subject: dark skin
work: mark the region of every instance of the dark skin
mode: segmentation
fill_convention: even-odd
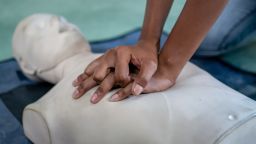
[[[142,93],[148,93],[162,91],[167,89],[174,85],[179,74],[186,63],[191,57],[199,46],[209,30],[225,7],[227,0],[187,0],[187,1],[173,29],[159,54],[159,44],[160,38],[166,18],[173,2],[172,0],[148,0],[147,3],[142,32],[139,40],[137,44],[133,46],[121,46],[111,49],[88,65],[84,72],[77,77],[73,84],[76,88],[73,97],[76,99],[80,97],[90,89],[98,85],[100,85],[91,98],[91,102],[95,104],[101,100],[113,87],[118,86],[122,88],[111,97],[110,101],[120,101],[132,95],[138,95]],[[136,67],[131,69],[128,65]]]

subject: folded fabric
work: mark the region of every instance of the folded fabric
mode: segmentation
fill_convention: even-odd
[[[27,139],[24,134],[21,126],[19,123],[13,116],[5,106],[0,98],[0,143],[3,144],[31,144]]]
[[[256,74],[256,34],[255,32],[255,37],[250,41],[247,43],[241,46],[237,49],[233,51],[222,56],[221,57],[222,60],[237,68],[245,71],[248,72]]]
[[[24,75],[21,71],[18,65],[14,59],[11,59],[7,60],[0,62],[0,77],[1,75],[0,82],[0,94],[9,91],[14,88],[19,86],[22,85],[32,84],[34,82],[25,77]]]

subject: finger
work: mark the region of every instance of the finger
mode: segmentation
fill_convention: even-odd
[[[122,88],[111,97],[110,100],[111,102],[115,102],[120,101],[124,99],[125,99],[131,95],[132,83],[130,83],[124,88]]]
[[[81,74],[74,80],[72,84],[73,84],[74,87],[78,86],[84,81],[88,78],[90,77],[86,74],[84,73],[83,73]]]
[[[74,87],[78,86],[79,85],[84,81],[90,76],[94,73],[95,69],[98,65],[100,60],[102,57],[101,55],[100,57],[99,57],[90,63],[86,68],[83,73],[78,76],[73,82],[74,83],[72,83]]]
[[[103,56],[103,58],[99,65],[98,64],[96,68],[95,66],[95,70],[93,75],[93,79],[98,83],[102,82],[104,79],[109,73],[110,71],[110,67],[111,69],[114,65],[114,62],[116,57],[115,56],[115,50],[113,49],[111,49],[107,51]]]
[[[92,75],[91,77],[87,79],[77,87],[73,94],[73,98],[76,99],[80,98],[81,96],[85,94],[88,90],[96,86],[98,84],[93,80]]]
[[[155,72],[157,68],[157,66],[155,62],[148,61],[143,63],[142,64],[139,71],[138,75],[135,77],[134,82],[132,88],[132,94],[134,95],[138,95],[142,92],[144,87],[145,87],[152,77]]]
[[[110,69],[108,63],[104,62],[102,62],[102,63],[98,65],[95,69],[93,76],[93,80],[97,82],[97,83],[101,83],[110,72]]]
[[[99,102],[107,93],[108,92],[111,90],[114,85],[115,82],[114,75],[113,73],[109,73],[105,79],[104,79],[95,92],[92,96],[91,99],[91,103],[95,104]]]
[[[104,56],[101,56],[99,57],[90,63],[86,68],[84,72],[85,74],[89,76],[93,75],[94,72],[96,67],[100,64],[99,63],[100,59]]]
[[[116,84],[121,85],[119,86],[123,86],[128,85],[126,84],[130,81],[129,72],[129,64],[131,57],[128,50],[129,49],[121,48],[118,50],[117,51],[117,61],[115,63],[115,80]]]

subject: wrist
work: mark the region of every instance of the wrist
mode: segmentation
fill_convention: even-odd
[[[137,45],[146,49],[147,50],[151,50],[157,53],[158,53],[158,52],[160,49],[160,39],[144,39],[140,38],[137,43]]]
[[[186,62],[185,60],[185,62],[181,60],[180,60],[178,56],[176,57],[168,57],[164,55],[160,54],[159,53],[158,64],[158,68],[159,74],[160,72],[162,76],[168,79],[173,82],[175,82],[177,78],[180,73]]]

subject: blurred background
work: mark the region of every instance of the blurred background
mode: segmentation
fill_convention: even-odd
[[[47,13],[59,15],[63,16],[69,21],[77,25],[81,30],[85,36],[89,41],[97,41],[109,39],[126,33],[137,28],[141,27],[143,20],[146,0],[71,0],[25,0],[0,0],[0,45],[1,43],[0,52],[0,60],[6,59],[11,57],[11,43],[12,35],[18,22],[24,18],[32,14],[37,13]],[[170,14],[165,27],[165,31],[169,32],[171,28],[174,24],[186,0],[179,0],[174,2],[172,11]]]

